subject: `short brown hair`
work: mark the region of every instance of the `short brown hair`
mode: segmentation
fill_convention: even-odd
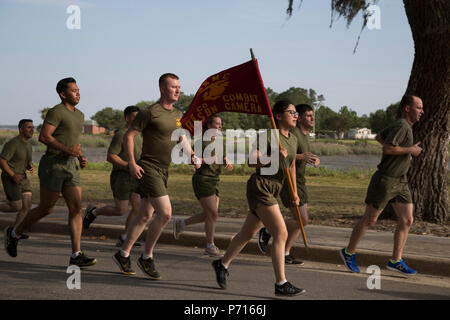
[[[161,75],[159,79],[159,85],[160,87],[164,85],[166,81],[167,78],[171,78],[174,79],[179,80],[179,77],[173,73],[166,73],[162,75]]]
[[[401,99],[398,111],[397,116],[399,119],[401,117],[404,111],[405,106],[414,106],[416,102],[415,99],[415,98],[419,98],[417,96],[409,94],[405,94]]]

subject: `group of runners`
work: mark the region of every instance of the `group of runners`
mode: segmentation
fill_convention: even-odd
[[[270,134],[267,138],[268,148],[261,148],[259,144],[254,145],[249,156],[257,161],[248,164],[256,169],[247,182],[247,198],[250,211],[241,229],[233,238],[224,253],[213,242],[219,207],[219,180],[223,169],[232,170],[232,165],[226,157],[199,158],[195,155],[188,139],[182,135],[177,142],[171,140],[172,132],[181,126],[182,113],[174,105],[180,95],[180,80],[174,73],[166,73],[159,78],[160,100],[153,105],[140,109],[135,106],[126,107],[124,111],[125,128],[116,131],[107,153],[107,160],[113,165],[110,182],[115,204],[101,207],[89,205],[82,217],[82,193],[79,169],[87,166],[87,160],[83,155],[80,142],[84,119],[83,113],[76,107],[80,100],[80,91],[74,78],[66,78],[59,81],[56,90],[62,102],[47,112],[38,139],[48,147],[39,164],[40,198],[39,205],[31,210],[31,188],[27,172],[34,173],[30,140],[34,131],[33,120],[25,119],[19,121],[19,135],[6,143],[0,155],[1,179],[8,202],[0,206],[0,212],[18,212],[15,224],[5,229],[4,242],[7,253],[16,258],[19,241],[28,238],[26,234],[32,225],[52,212],[60,193],[64,197],[68,210],[68,222],[72,248],[69,264],[84,268],[95,264],[97,260],[81,250],[81,237],[83,229],[88,229],[97,216],[121,216],[129,212],[124,231],[116,245],[121,248],[112,256],[121,272],[128,275],[134,275],[130,254],[133,247],[143,246],[137,241],[148,225],[142,252],[136,263],[146,275],[155,280],[162,278],[155,265],[154,250],[161,233],[172,218],[172,208],[167,189],[172,150],[178,142],[191,156],[191,162],[195,167],[192,183],[195,195],[201,204],[202,212],[186,219],[173,219],[173,233],[176,240],[188,225],[204,222],[206,238],[205,254],[216,258],[212,263],[218,285],[226,289],[230,263],[257,233],[259,249],[265,254],[268,250],[269,239],[272,239],[271,255],[275,279],[275,294],[281,296],[294,296],[304,293],[305,289],[297,287],[286,279],[285,263],[302,265],[304,263],[289,253],[301,231],[295,213],[299,205],[303,225],[308,224],[306,176],[306,165],[319,166],[320,158],[310,152],[309,133],[314,125],[314,113],[312,107],[306,104],[294,105],[290,100],[278,100],[272,110],[278,133],[276,141]],[[350,271],[359,273],[355,254],[357,246],[368,228],[374,224],[387,203],[391,201],[398,218],[392,258],[386,267],[410,276],[417,272],[408,267],[401,257],[413,218],[413,204],[406,177],[412,156],[418,156],[422,150],[420,142],[414,143],[412,125],[419,120],[423,112],[421,98],[406,94],[401,100],[398,120],[378,134],[376,138],[383,148],[382,158],[367,190],[365,214],[354,228],[348,245],[339,252],[344,263]],[[203,150],[221,136],[222,119],[215,114],[205,122],[203,130],[213,130],[211,141],[203,141]],[[271,165],[261,160],[267,158],[274,143],[278,145],[279,156],[270,158],[279,162],[276,173],[264,174],[264,167]],[[277,198],[292,212],[292,217],[283,217]],[[293,193],[288,189],[285,164],[293,181]]]

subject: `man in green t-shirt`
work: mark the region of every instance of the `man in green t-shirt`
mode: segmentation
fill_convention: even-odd
[[[98,208],[94,206],[88,206],[83,222],[84,229],[88,229],[91,223],[99,216],[124,216],[128,211],[129,202],[131,204],[131,208],[125,224],[125,233],[120,236],[116,246],[121,247],[126,236],[126,231],[130,222],[136,215],[140,206],[140,198],[136,191],[137,183],[135,178],[130,175],[128,167],[128,159],[123,144],[124,136],[131,123],[135,118],[139,111],[138,106],[127,106],[124,111],[125,127],[116,131],[107,152],[107,161],[111,163],[113,167],[110,177],[110,183],[114,199],[114,206],[106,206]],[[137,134],[134,138],[134,155],[135,159],[139,159],[142,151],[142,136]],[[134,246],[141,246],[137,241]]]
[[[298,114],[297,126],[290,131],[297,137],[296,166],[296,175],[295,179],[297,187],[297,194],[300,200],[299,208],[302,219],[303,227],[308,224],[307,204],[308,202],[308,193],[306,185],[306,164],[318,167],[321,161],[318,156],[310,152],[309,133],[314,126],[314,112],[311,106],[306,104],[300,104],[296,106]],[[290,264],[298,264],[302,266],[303,262],[292,256],[290,251],[301,231],[297,217],[296,209],[291,200],[291,192],[287,181],[284,182],[280,195],[284,206],[290,210],[291,214],[294,218],[288,218],[285,220],[288,232],[288,238],[286,242],[285,255],[285,263]],[[266,253],[268,242],[271,237],[266,228],[262,228],[259,232],[258,239],[258,246],[263,253]]]
[[[146,275],[155,280],[162,278],[154,266],[153,252],[154,248],[164,228],[170,220],[172,215],[172,209],[169,197],[167,192],[168,170],[171,160],[172,149],[178,143],[171,140],[171,135],[176,129],[181,127],[180,120],[183,114],[172,105],[178,100],[180,92],[180,82],[178,76],[172,73],[162,74],[159,80],[159,85],[161,96],[159,102],[141,110],[131,124],[124,137],[124,146],[129,160],[128,164],[131,175],[139,180],[139,192],[141,196],[141,207],[137,216],[130,224],[127,230],[126,238],[122,247],[113,257],[123,274],[136,274],[131,267],[130,252],[133,245],[139,237],[152,217],[153,213],[156,212],[156,216],[149,225],[146,237],[145,249],[138,261],[138,265]],[[133,138],[142,132],[143,138],[143,147],[140,160],[135,163]],[[191,160],[195,158],[185,136],[181,136],[178,142],[182,143],[191,155]]]
[[[66,78],[59,81],[56,87],[56,91],[61,99],[61,103],[50,109],[47,113],[38,140],[47,146],[46,152],[41,158],[38,170],[40,185],[40,204],[29,212],[21,223],[15,227],[8,227],[5,231],[5,246],[9,255],[13,257],[17,257],[17,245],[21,235],[34,224],[52,212],[61,192],[69,210],[68,223],[72,249],[72,254],[68,264],[83,267],[91,266],[96,263],[96,259],[90,258],[81,250],[82,216],[82,192],[80,184],[80,177],[76,161],[77,157],[82,169],[87,165],[87,161],[82,154],[80,142],[80,137],[83,128],[84,114],[75,107],[80,102],[80,93],[75,78]]]
[[[397,217],[397,226],[394,236],[394,245],[393,254],[387,265],[387,269],[399,272],[405,275],[414,275],[418,272],[408,267],[402,258],[403,251],[413,219],[413,203],[406,176],[410,165],[411,157],[418,157],[422,151],[421,142],[414,143],[412,125],[419,121],[424,112],[422,100],[418,97],[413,95],[404,95],[400,103],[401,116],[398,120],[378,134],[376,138],[383,147],[383,155],[377,170],[372,177],[368,188],[365,202],[366,206],[365,214],[354,228],[349,243],[347,247],[342,249],[340,253],[346,267],[351,271],[356,273],[360,272],[356,262],[356,247],[370,226],[375,223],[386,205],[391,202]]]
[[[31,174],[34,174],[35,169],[32,162],[32,147],[29,141],[33,136],[34,130],[33,120],[27,119],[21,119],[18,125],[19,131],[19,135],[9,140],[4,146],[0,155],[0,167],[2,170],[1,178],[6,197],[9,202],[5,204],[0,204],[0,211],[5,212],[18,212],[15,223],[15,227],[22,221],[30,209],[32,204],[32,197],[30,181],[25,173],[29,170]],[[22,234],[22,238],[26,238],[26,235]]]

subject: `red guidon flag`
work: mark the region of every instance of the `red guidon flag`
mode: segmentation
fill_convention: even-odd
[[[181,123],[182,127],[188,130],[192,135],[194,131],[194,121],[201,121],[203,125],[207,119],[216,113],[225,112],[235,112],[273,116],[270,106],[259,70],[257,60],[253,59],[247,62],[220,72],[209,77],[202,83],[189,107],[188,111],[182,116]]]

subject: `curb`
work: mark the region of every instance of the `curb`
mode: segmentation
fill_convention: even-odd
[[[339,248],[335,247],[319,246],[309,246],[307,250],[303,245],[294,245],[292,252],[295,257],[301,257],[303,260],[344,265],[339,255]],[[407,260],[409,265],[413,268],[419,270],[420,274],[450,277],[450,260],[446,259],[431,257],[426,258],[416,255],[408,255]],[[162,233],[158,241],[161,243],[182,246],[202,248],[205,244],[205,237],[204,233],[186,231],[181,234],[179,240],[174,239],[172,231],[165,229]],[[123,232],[123,225],[97,224],[93,223],[89,229],[83,231],[83,237],[96,236],[104,236],[111,239],[117,239]],[[391,257],[390,254],[374,251],[362,250],[358,252],[358,265],[366,267],[373,265],[384,267]],[[59,234],[68,235],[67,224],[59,222],[40,222],[32,227],[32,232],[41,233]],[[217,246],[223,249],[227,248],[234,234],[216,234],[214,239]],[[257,245],[257,240],[253,239],[244,247],[241,253],[261,255]],[[7,226],[13,224],[14,220],[4,219],[0,219],[0,225],[2,229]],[[138,240],[145,242],[145,235],[144,231]]]

